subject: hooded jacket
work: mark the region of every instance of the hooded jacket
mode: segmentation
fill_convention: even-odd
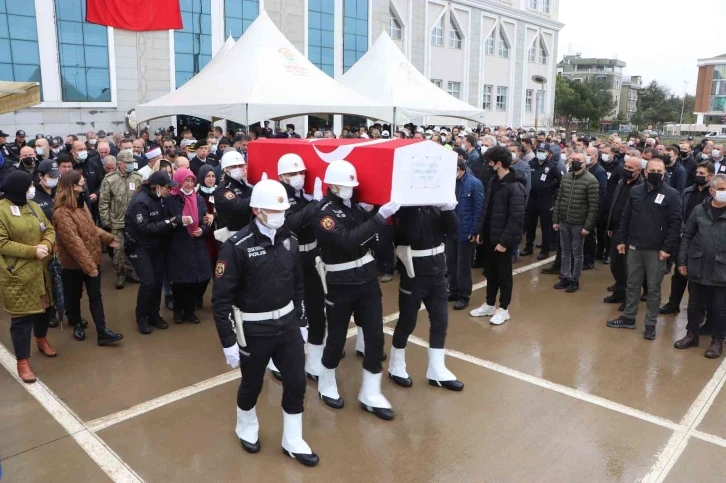
[[[509,173],[500,179],[496,175],[491,179],[487,188],[484,206],[482,212],[481,233],[489,240],[492,245],[500,244],[507,248],[518,246],[522,239],[526,201],[525,175],[520,171],[510,169]]]

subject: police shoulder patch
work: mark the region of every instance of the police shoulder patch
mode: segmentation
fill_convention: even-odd
[[[142,223],[143,221],[143,215],[140,213],[136,215],[136,219],[137,223]]]
[[[329,216],[326,216],[321,219],[320,224],[325,230],[331,230],[335,228],[335,222],[333,218]]]
[[[224,261],[218,261],[215,268],[215,277],[219,279],[220,278],[224,275],[226,267],[226,262]]]
[[[229,200],[233,200],[235,198],[235,194],[234,193],[230,191],[226,191],[224,195],[225,198]]]
[[[290,241],[289,239],[285,239],[283,242],[283,245],[285,249],[289,251],[291,246]]]

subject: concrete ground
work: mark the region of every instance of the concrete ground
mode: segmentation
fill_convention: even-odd
[[[281,454],[281,385],[268,375],[258,405],[262,451],[256,455],[245,454],[235,436],[235,402],[240,373],[226,366],[211,314],[209,297],[200,313],[201,325],[174,325],[145,337],[136,332],[133,314],[137,285],[116,291],[109,261],[104,257],[104,299],[109,328],[124,333],[125,339],[115,346],[102,348],[95,344],[95,330],[89,326],[86,342],[74,341],[71,330],[50,329],[49,339],[60,354],[55,360],[42,357],[33,346],[32,366],[41,382],[25,386],[16,376],[9,335],[9,316],[3,318],[0,342],[0,455],[4,482],[232,482],[504,482],[726,482],[726,394],[721,392],[726,376],[724,361],[703,358],[708,338],[696,349],[677,351],[671,345],[685,333],[685,314],[659,317],[657,341],[641,338],[644,306],[641,302],[637,330],[608,329],[604,321],[617,315],[617,306],[601,303],[612,280],[607,266],[599,263],[582,277],[580,293],[569,294],[551,289],[558,277],[542,274],[534,257],[519,257],[510,320],[504,326],[491,326],[486,318],[471,318],[467,312],[483,302],[485,280],[476,268],[473,301],[468,311],[450,311],[447,365],[467,386],[460,394],[429,386],[426,379],[428,319],[424,311],[407,350],[408,370],[415,384],[404,390],[384,377],[383,390],[397,414],[390,423],[363,412],[355,402],[361,378],[361,360],[355,356],[353,336],[338,372],[339,390],[348,404],[338,412],[319,401],[315,383],[309,382],[304,415],[304,437],[322,460],[316,468],[306,468]],[[397,280],[383,286],[387,353],[397,318]],[[664,301],[671,284],[669,276],[664,283]]]

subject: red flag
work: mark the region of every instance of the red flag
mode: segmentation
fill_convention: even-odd
[[[86,21],[92,23],[110,27],[134,31],[145,31],[179,29],[183,27],[179,0],[87,0],[86,7]]]

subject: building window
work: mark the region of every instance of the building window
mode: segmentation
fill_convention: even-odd
[[[183,22],[183,29],[174,31],[175,49],[175,75],[176,88],[180,87],[203,69],[211,59],[211,25],[210,0],[181,1],[181,10]]]
[[[539,90],[536,93],[537,112],[541,115],[544,111],[544,102],[545,94],[543,91]]]
[[[59,57],[61,80],[62,100],[66,102],[110,102],[111,99],[107,28],[85,22],[86,10],[85,2],[70,0],[55,0],[59,49]],[[34,21],[27,27],[35,34],[36,26]],[[12,36],[13,29],[12,20],[8,17]],[[16,54],[25,55],[21,50]],[[25,8],[27,2],[22,2]]]
[[[507,41],[504,36],[502,29],[500,27],[499,35],[498,56],[502,58],[509,58],[510,47]]]
[[[436,46],[443,46],[444,17],[442,17],[439,22],[433,29],[431,33],[431,45]]]
[[[450,30],[449,43],[449,47],[453,49],[462,49],[462,37],[453,21],[454,20],[450,20]]]
[[[389,34],[393,40],[402,40],[402,29],[400,24],[398,20],[392,11],[390,11],[389,28]]]
[[[551,0],[542,0],[542,11],[545,13],[549,14],[551,11]]]
[[[487,38],[485,42],[485,51],[486,55],[494,55],[495,37],[495,33],[496,29],[493,29],[491,33]]]
[[[530,0],[529,3],[530,8],[535,10],[538,9],[538,0]]]
[[[39,55],[34,3],[12,1],[5,5],[5,0],[0,0],[0,80],[22,82],[41,82]]]
[[[527,89],[526,92],[526,99],[525,108],[526,112],[530,113],[532,112],[534,91],[531,89]]]
[[[535,61],[535,48],[533,44],[528,50],[528,60],[530,63],[534,63]]]
[[[334,0],[309,0],[308,21],[308,59],[315,65],[331,77],[334,77],[334,47],[335,43],[334,26]]]
[[[493,85],[483,85],[483,98],[482,109],[487,110],[491,110],[492,106],[492,95]]]
[[[537,60],[539,64],[545,65],[547,64],[548,56],[541,38],[540,38],[537,43],[538,46],[537,51]]]
[[[368,0],[344,0],[344,17],[343,62],[343,71],[344,73],[367,52],[368,46]]]
[[[459,82],[455,82],[449,81],[447,85],[447,93],[458,99],[460,98],[461,90],[461,83]]]
[[[496,107],[496,111],[507,111],[507,101],[508,87],[497,86]]]
[[[438,79],[431,79],[431,81],[436,87],[441,88],[442,86],[442,80]]]
[[[257,17],[259,12],[259,0],[225,0],[225,36],[230,34],[236,39],[242,36],[247,29]],[[189,2],[181,1],[183,11],[184,4]]]
[[[583,79],[581,78],[572,78],[573,82],[575,82],[582,83]]]

